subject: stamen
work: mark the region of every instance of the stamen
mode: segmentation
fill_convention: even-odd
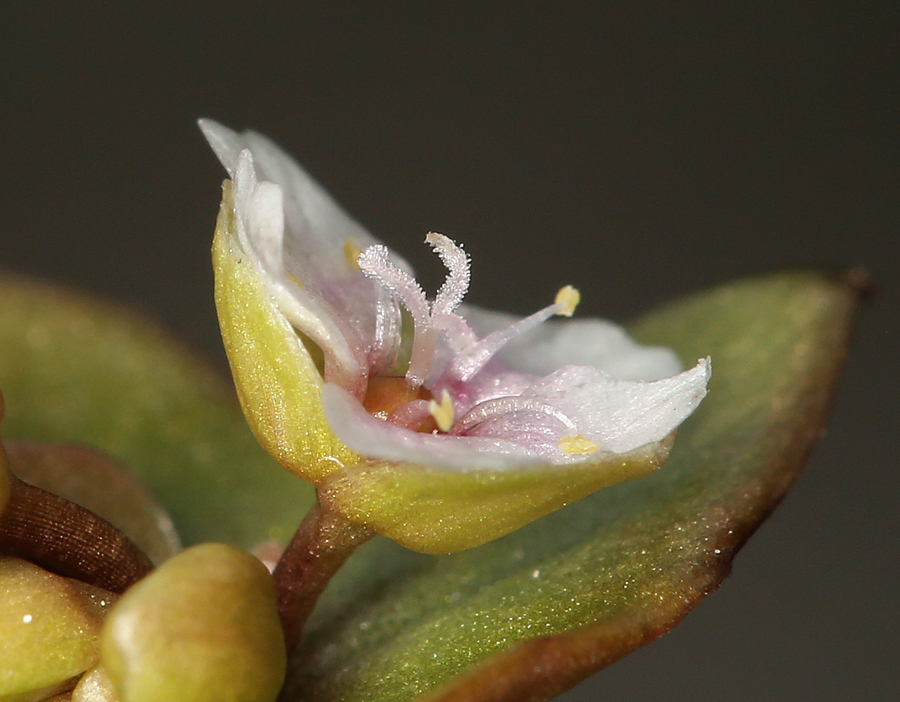
[[[400,311],[393,299],[390,292],[382,288],[378,288],[377,293],[375,325],[373,343],[369,355],[370,375],[382,375],[388,373],[395,363],[399,352],[401,339],[401,320]]]
[[[487,363],[499,350],[513,339],[538,326],[555,315],[560,313],[560,303],[555,303],[539,311],[514,323],[508,327],[493,332],[479,341],[463,353],[455,357],[448,371],[457,381],[466,382],[482,369]]]
[[[357,270],[360,270],[359,258],[362,252],[361,250],[352,239],[348,237],[345,241],[343,247],[344,256],[348,264],[353,268]]]
[[[559,316],[572,317],[575,310],[580,301],[580,293],[577,289],[570,285],[566,285],[558,291],[554,303],[560,307],[559,311],[555,314]]]
[[[447,389],[443,389],[441,393],[441,401],[439,403],[433,399],[428,402],[428,411],[435,421],[439,430],[446,433],[450,430],[453,425],[455,417],[455,410],[453,406],[451,398]]]
[[[470,280],[470,260],[462,248],[446,236],[432,232],[426,236],[425,242],[432,246],[448,270],[448,274],[437,294],[432,307],[432,316],[451,314],[461,302],[468,290]]]
[[[569,455],[587,455],[595,452],[601,448],[600,444],[589,439],[583,435],[568,435],[561,437],[557,445],[560,451]]]
[[[534,399],[514,396],[509,396],[486,401],[477,405],[464,415],[453,427],[453,434],[462,434],[475,426],[495,417],[509,414],[515,412],[534,412],[546,415],[555,419],[564,424],[570,433],[577,434],[577,428],[575,424],[568,416],[558,409]]]

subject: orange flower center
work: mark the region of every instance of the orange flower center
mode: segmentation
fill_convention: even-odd
[[[365,397],[362,404],[369,413],[380,418],[387,419],[398,408],[410,402],[417,400],[429,401],[433,399],[431,393],[422,386],[412,387],[405,377],[389,376],[378,376],[369,378]],[[434,419],[430,415],[414,429],[419,432],[430,433],[438,429]]]

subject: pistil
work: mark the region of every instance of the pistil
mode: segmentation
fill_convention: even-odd
[[[399,378],[378,376],[381,367],[369,369],[377,375],[370,378],[363,405],[372,414],[401,427],[417,431],[437,431],[459,435],[492,417],[511,412],[536,412],[554,417],[576,436],[574,423],[559,411],[532,400],[515,397],[498,398],[478,405],[457,420],[452,392],[467,383],[509,342],[557,315],[571,317],[580,300],[580,293],[570,285],[559,289],[553,304],[479,340],[462,316],[454,313],[467,292],[470,281],[470,261],[463,249],[447,237],[436,233],[429,233],[425,240],[437,253],[449,271],[433,302],[429,302],[424,291],[412,275],[391,262],[387,247],[375,244],[358,254],[357,261],[359,269],[408,311],[414,321],[413,342],[409,364],[402,387]],[[388,317],[395,317],[396,308],[389,309],[389,302],[380,296],[376,306],[376,346],[378,350],[393,346],[385,337],[386,328],[396,335],[396,322],[388,325]],[[437,378],[432,378],[432,367],[441,335],[452,355],[449,363]],[[430,379],[432,393],[440,389],[440,402],[423,388]]]

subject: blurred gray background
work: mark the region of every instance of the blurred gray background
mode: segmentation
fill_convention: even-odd
[[[428,289],[436,287],[442,272],[420,241],[432,229],[464,242],[475,263],[470,301],[522,313],[541,307],[561,284],[572,282],[585,293],[580,313],[623,320],[661,301],[731,278],[797,265],[868,267],[882,287],[863,317],[830,427],[794,492],[738,556],[732,576],[673,632],[569,692],[564,700],[890,700],[897,693],[898,627],[897,403],[900,140],[900,12],[896,3],[840,2],[583,3],[522,1],[514,3],[156,3],[5,3],[0,13],[2,65],[0,75],[0,266],[64,282],[138,306],[222,364],[212,301],[208,253],[223,174],[194,125],[199,115],[266,132],[299,158],[356,218],[415,262]]]

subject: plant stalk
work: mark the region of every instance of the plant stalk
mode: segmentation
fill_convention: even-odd
[[[120,594],[151,571],[153,566],[148,557],[121,532],[104,519],[70,501],[24,482],[10,473],[9,499],[0,516],[0,554],[22,558],[58,575],[75,579]]]
[[[351,522],[335,512],[325,509],[317,502],[304,519],[278,563],[273,574],[288,655],[289,657],[299,642],[303,628],[319,597],[333,576],[356,549],[375,534],[365,527]]]

